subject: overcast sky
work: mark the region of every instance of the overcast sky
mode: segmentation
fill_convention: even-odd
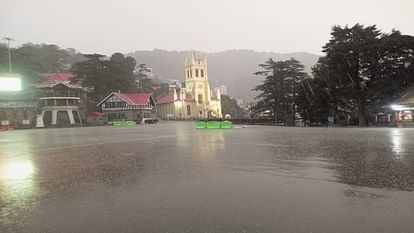
[[[276,0],[116,0],[0,0],[0,38],[7,36],[15,38],[14,46],[27,42],[40,43],[52,43],[64,48],[71,47],[83,52],[95,52],[109,54],[120,51],[124,53],[139,50],[165,49],[170,50],[186,50],[193,49],[210,52],[221,51],[229,49],[249,49],[272,52],[297,52],[302,51],[320,54],[321,46],[329,40],[329,33],[333,25],[352,25],[358,22],[367,25],[376,24],[381,30],[388,32],[395,28],[406,34],[414,35],[414,0],[286,0],[282,1]]]

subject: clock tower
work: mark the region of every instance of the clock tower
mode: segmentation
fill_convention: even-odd
[[[162,97],[157,100],[157,108],[158,114],[161,119],[175,119],[190,120],[212,118],[222,118],[221,105],[221,93],[219,88],[211,89],[209,84],[207,59],[197,59],[193,53],[190,59],[186,58],[185,61],[185,87],[179,87],[175,86],[170,93]]]
[[[197,117],[208,118],[208,107],[210,104],[211,93],[209,84],[208,79],[207,58],[201,59],[196,59],[193,53],[190,59],[186,59],[185,66],[185,86],[186,92],[192,96],[192,98],[195,102],[195,107],[194,105],[196,111]]]

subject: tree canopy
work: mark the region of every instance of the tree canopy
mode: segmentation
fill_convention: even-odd
[[[330,41],[322,48],[326,55],[321,58],[313,69],[314,80],[308,80],[309,88],[303,90],[301,98],[305,99],[307,95],[313,97],[308,100],[309,107],[313,104],[324,111],[340,111],[349,113],[356,112],[360,126],[367,126],[369,122],[369,116],[378,108],[383,106],[393,100],[399,92],[403,90],[413,83],[414,79],[414,37],[405,35],[395,30],[387,34],[377,29],[375,25],[366,27],[359,24],[350,27],[333,26]],[[304,105],[302,110],[310,115],[317,112]]]
[[[139,64],[137,67],[136,77],[138,86],[138,90],[141,92],[150,93],[154,92],[154,88],[152,86],[153,77],[149,74],[152,74],[152,70],[149,68],[144,64]]]
[[[75,77],[75,82],[81,82],[83,86],[89,90],[89,95],[92,101],[91,105],[96,104],[110,93],[115,91],[128,92],[133,92],[137,91],[133,72],[136,64],[135,59],[131,57],[125,57],[120,53],[116,53],[106,60],[104,55],[96,54],[89,54],[83,55],[88,59],[74,64],[71,70]]]
[[[254,90],[260,92],[256,98],[258,101],[252,109],[254,113],[258,113],[269,112],[274,117],[275,121],[280,121],[289,124],[294,124],[296,112],[296,98],[298,94],[298,84],[308,76],[304,71],[304,67],[300,62],[293,58],[289,60],[283,61],[275,61],[271,58],[263,64],[259,65],[263,70],[256,72],[255,75],[265,76],[263,83],[255,87]]]
[[[227,114],[231,114],[229,115],[233,118],[240,118],[244,117],[245,113],[245,112],[237,103],[236,99],[230,97],[226,95],[221,95],[221,101],[222,113],[224,117]]]
[[[68,71],[75,62],[83,60],[83,56],[78,53],[73,49],[62,49],[55,45],[47,44],[36,44],[28,43],[16,48],[11,48],[12,72],[21,74],[24,83],[29,84],[36,83],[39,79],[39,74],[49,72],[61,72]],[[8,48],[6,44],[0,44],[0,73],[8,73],[9,71]]]

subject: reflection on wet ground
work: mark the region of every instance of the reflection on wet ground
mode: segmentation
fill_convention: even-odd
[[[195,130],[191,122],[169,122],[155,125],[127,127],[104,127],[26,130],[0,133],[0,232],[276,232],[408,232],[414,229],[414,169],[414,129],[347,129],[260,127],[237,128],[230,130]]]

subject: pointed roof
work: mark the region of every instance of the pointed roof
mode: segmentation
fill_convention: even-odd
[[[99,103],[96,105],[99,106],[112,96],[115,95],[122,99],[126,102],[131,105],[143,105],[151,101],[152,95],[151,93],[127,93],[113,92],[110,94]]]
[[[174,101],[174,96],[172,95],[166,95],[164,96],[163,96],[156,101],[157,104],[164,104],[173,103]]]
[[[50,73],[45,73],[41,75],[43,77],[51,81],[58,82],[72,81],[74,78],[73,74],[72,73],[64,72],[52,72]]]
[[[148,103],[150,101],[151,93],[116,93],[119,97],[123,99],[128,103],[134,105],[140,105]]]

